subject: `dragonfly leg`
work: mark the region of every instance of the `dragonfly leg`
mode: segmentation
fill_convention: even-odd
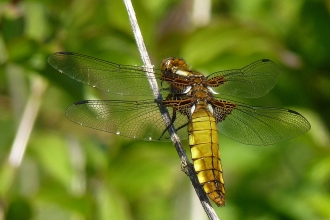
[[[183,128],[187,126],[188,124],[188,122],[184,124],[177,128],[175,129],[178,131]]]
[[[166,127],[166,130],[165,128],[158,140],[160,140],[164,135],[168,129],[169,127],[173,125],[175,120],[176,120],[176,111],[177,110],[173,109],[173,115],[171,119],[171,123]]]

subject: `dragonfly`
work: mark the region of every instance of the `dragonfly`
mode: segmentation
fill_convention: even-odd
[[[194,168],[200,184],[210,199],[214,201],[217,206],[225,206],[225,191],[223,173],[219,151],[218,132],[243,144],[256,145],[270,145],[278,142],[296,137],[308,131],[311,126],[305,117],[295,111],[283,108],[252,106],[235,101],[222,98],[219,96],[228,96],[244,98],[256,98],[264,96],[275,86],[280,73],[280,68],[271,60],[263,59],[250,64],[242,68],[219,71],[206,76],[199,72],[190,70],[184,59],[171,57],[163,60],[160,69],[153,69],[154,78],[160,86],[159,90],[165,99],[121,100],[87,100],[76,102],[66,110],[66,116],[74,122],[80,125],[138,140],[153,141],[171,141],[170,137],[157,104],[165,106],[170,114],[171,122],[181,139],[188,138]],[[123,65],[72,52],[58,52],[49,56],[48,61],[53,68],[77,81],[110,93],[121,96],[148,96],[152,94],[146,74],[147,69],[141,66]]]

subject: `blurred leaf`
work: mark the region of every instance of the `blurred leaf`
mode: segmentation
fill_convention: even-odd
[[[49,133],[43,132],[42,131],[43,135],[38,135],[38,138],[34,139],[32,143],[33,148],[31,148],[38,158],[41,166],[47,173],[58,181],[66,187],[69,187],[72,180],[72,172],[73,172],[71,163],[67,148],[65,143],[62,138],[57,135]]]
[[[130,214],[130,212],[127,206],[127,204],[123,203],[123,202],[119,195],[108,187],[104,185],[100,185],[96,187],[97,209],[97,219],[113,219],[124,220],[133,219]]]
[[[16,169],[12,167],[7,163],[3,165],[2,166],[0,170],[0,196],[3,197],[7,196],[6,194],[8,193],[10,188],[15,180],[16,173]]]
[[[21,38],[24,32],[24,18],[20,16],[11,15],[10,13],[16,13],[14,12],[15,8],[13,11],[9,11],[6,17],[5,15],[2,19],[2,34],[4,38],[5,41],[8,42],[16,38]]]
[[[38,219],[44,219],[47,215],[51,216],[55,218],[57,212],[64,216],[84,216],[82,219],[94,216],[95,214],[92,208],[92,202],[91,198],[87,196],[83,197],[79,196],[75,196],[67,192],[63,187],[58,184],[54,182],[46,182],[40,190],[37,196],[33,200],[37,208],[36,212],[38,216],[43,216],[43,218],[39,217]]]
[[[15,38],[9,42],[8,42],[7,46],[8,52],[8,59],[11,61],[18,62],[26,60],[30,57],[32,53],[34,53],[37,46],[35,42],[25,37],[21,37],[19,38]]]
[[[32,219],[33,210],[27,199],[19,198],[14,199],[16,200],[11,201],[11,202],[9,205],[8,212],[7,210],[6,216],[6,220],[16,220],[23,219],[27,220]]]
[[[49,33],[49,24],[47,24],[46,9],[45,5],[43,5],[37,2],[25,2],[24,7],[26,14],[25,22],[26,28],[25,27],[26,35],[36,40],[41,42],[44,41]]]

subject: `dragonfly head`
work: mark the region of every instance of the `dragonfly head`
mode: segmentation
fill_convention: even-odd
[[[177,74],[183,76],[187,76],[191,73],[190,72],[184,59],[171,57],[163,60],[161,64],[161,69],[163,73],[168,74]]]

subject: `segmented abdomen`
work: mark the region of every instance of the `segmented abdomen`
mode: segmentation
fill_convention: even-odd
[[[225,205],[225,190],[219,151],[218,136],[215,119],[214,118],[209,110],[202,106],[197,106],[196,109],[192,115],[192,119],[188,125],[189,141],[190,149],[195,171],[197,174],[199,182],[211,200],[212,200],[219,206]]]

